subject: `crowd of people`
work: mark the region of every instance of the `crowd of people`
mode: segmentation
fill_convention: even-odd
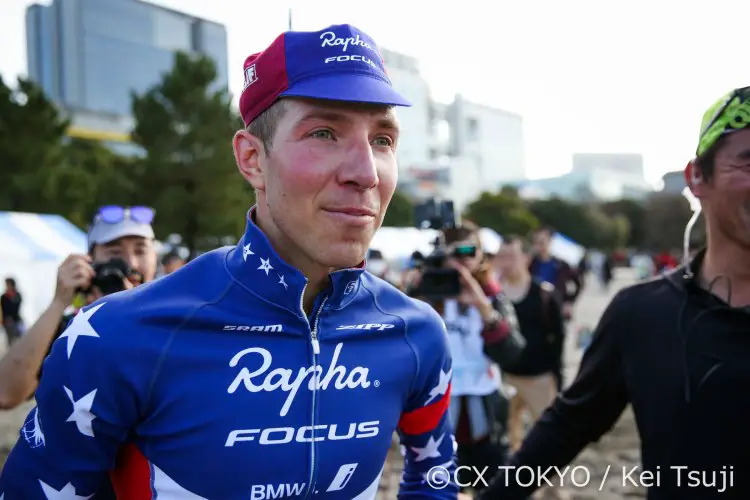
[[[186,264],[173,254],[164,259],[159,277],[152,224],[155,213],[145,207],[103,207],[93,216],[87,255],[71,255],[60,266],[53,302],[27,330],[17,316],[22,297],[11,278],[2,299],[4,326],[12,343],[0,363],[0,401],[4,409],[35,400],[0,477],[0,496],[3,500],[65,498],[274,498],[283,497],[374,498],[393,435],[398,435],[404,459],[401,498],[525,499],[541,486],[517,472],[564,465],[613,426],[628,403],[633,406],[642,443],[644,469],[664,472],[661,484],[649,490],[649,499],[750,498],[750,434],[746,430],[750,408],[750,186],[750,87],[731,92],[706,113],[696,154],[685,170],[690,188],[702,203],[709,243],[688,264],[619,292],[604,313],[574,381],[566,385],[562,375],[563,343],[582,284],[582,271],[549,254],[551,229],[543,228],[527,238],[507,234],[494,255],[483,251],[478,227],[466,219],[441,230],[442,261],[437,272],[430,258],[416,259],[395,285],[380,277],[388,269],[370,248],[396,186],[399,125],[393,108],[411,104],[390,85],[373,39],[353,26],[337,24],[319,32],[287,32],[244,63],[245,85],[240,102],[245,127],[231,141],[240,176],[255,189],[257,202],[247,213],[246,230],[237,245],[208,252]],[[708,479],[697,485],[673,479],[675,465],[708,474],[733,466],[731,488],[721,491]],[[438,467],[449,475],[438,488],[427,478]],[[496,473],[487,487],[472,476],[486,468]],[[438,288],[436,276],[456,278],[456,289]],[[535,424],[526,435],[524,411]]]

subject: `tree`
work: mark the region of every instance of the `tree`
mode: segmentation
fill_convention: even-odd
[[[630,199],[622,199],[601,204],[601,210],[610,217],[623,216],[629,222],[630,233],[628,238],[624,245],[637,248],[642,248],[646,242],[646,227],[647,213],[644,203]]]
[[[575,203],[556,197],[543,200],[535,200],[529,203],[529,209],[543,224],[551,227],[584,246],[594,248],[610,249],[617,246],[617,240],[622,238],[622,234],[625,230],[622,222],[616,223],[595,206],[581,203]]]
[[[54,103],[48,99],[42,90],[30,80],[19,78],[15,90],[8,87],[0,75],[0,210],[39,212],[54,208],[54,203],[39,195],[47,176],[61,163],[63,156],[63,147],[68,121],[61,117]]]
[[[478,199],[469,204],[464,212],[463,217],[468,219],[483,227],[491,228],[500,234],[506,236],[510,234],[525,235],[537,228],[539,224],[538,219],[530,212],[516,193],[507,190],[496,193],[482,192]]]
[[[133,113],[136,123],[132,137],[146,152],[146,156],[135,170],[139,175],[140,200],[156,208],[155,228],[158,234],[179,233],[194,254],[202,247],[211,246],[211,242],[228,236],[237,237],[244,231],[246,210],[255,200],[249,184],[237,173],[230,140],[241,122],[231,106],[231,98],[226,89],[211,90],[217,75],[214,62],[206,56],[177,52],[171,72],[164,75],[161,81],[141,95],[133,94]]]
[[[646,228],[646,246],[653,251],[669,251],[673,249],[682,249],[685,228],[692,215],[688,201],[681,194],[656,194],[647,199],[646,210],[648,214]],[[703,225],[700,220],[695,226],[693,238],[697,240],[701,239],[703,231]]]
[[[390,227],[411,227],[414,223],[414,205],[411,199],[403,192],[396,190],[389,205],[382,225]]]

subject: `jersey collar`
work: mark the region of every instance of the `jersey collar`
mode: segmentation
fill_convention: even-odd
[[[246,222],[246,230],[241,240],[227,255],[227,266],[230,274],[245,287],[267,302],[287,309],[302,316],[302,299],[308,280],[300,271],[283,261],[273,248],[269,240],[255,222],[255,206],[248,211]],[[329,274],[330,282],[324,293],[327,298],[326,304],[330,307],[338,309],[347,305],[354,297],[360,285],[361,276],[365,269],[365,260],[358,267],[339,270]]]

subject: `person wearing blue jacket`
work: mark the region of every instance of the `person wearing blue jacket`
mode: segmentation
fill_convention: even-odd
[[[0,496],[3,500],[70,499],[94,498],[100,485],[109,476],[119,499],[243,499],[298,498],[355,499],[375,498],[394,431],[400,436],[404,461],[400,498],[456,498],[453,432],[448,417],[452,368],[444,322],[430,307],[366,272],[364,258],[375,231],[379,228],[396,185],[399,126],[392,108],[411,104],[392,88],[374,40],[351,25],[335,25],[318,32],[285,32],[265,50],[246,58],[240,108],[246,128],[237,132],[232,141],[238,169],[255,190],[257,203],[247,212],[246,231],[237,245],[211,251],[164,278],[99,300],[81,310],[53,346],[32,408],[0,477]]]

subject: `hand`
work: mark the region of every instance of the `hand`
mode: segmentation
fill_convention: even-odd
[[[563,303],[561,312],[564,320],[570,320],[572,317],[572,312],[573,308],[571,303],[567,302]]]
[[[94,270],[91,264],[92,260],[89,256],[78,254],[70,254],[63,262],[58,269],[56,291],[53,299],[65,307],[70,306],[73,302],[77,289],[84,288],[88,288],[94,276]]]
[[[460,500],[473,500],[473,498],[472,496],[465,493],[458,493],[457,499]]]
[[[455,259],[448,259],[445,265],[458,271],[460,281],[462,288],[462,297],[467,304],[473,305],[481,310],[487,309],[491,309],[491,304],[480,284],[474,277],[469,269]]]

